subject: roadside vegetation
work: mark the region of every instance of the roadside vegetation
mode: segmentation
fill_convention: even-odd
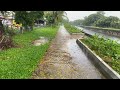
[[[45,54],[45,53],[49,47],[50,43],[53,38],[55,38],[56,32],[57,34],[58,27],[62,22],[63,21],[63,17],[65,17],[64,13],[66,13],[63,11],[0,11],[1,16],[0,19],[0,78],[3,79],[25,79],[30,78],[33,72],[42,59]],[[42,44],[38,46],[33,45],[33,41],[38,40],[41,38],[39,37],[46,38],[47,38],[48,42],[44,44]],[[6,24],[4,21],[5,20],[9,20],[5,17],[10,17],[8,16],[14,17],[12,22],[11,25]],[[35,27],[36,23],[37,23],[39,28]],[[38,23],[39,21],[40,19],[42,22],[42,23]],[[42,26],[40,25],[42,24]]]
[[[82,31],[74,26],[70,25],[72,24],[66,23],[65,22],[64,26],[66,29],[70,34],[75,33],[82,33]]]
[[[17,48],[11,48],[7,50],[0,51],[0,78],[3,79],[26,79],[31,77],[32,73],[36,68],[39,63],[42,59],[50,44],[50,42],[55,36],[57,32],[58,27],[55,28],[51,27],[44,27],[46,28],[41,28],[33,29],[35,30],[28,32],[24,32],[23,34],[19,34],[12,37],[13,41],[17,46]],[[49,42],[43,45],[38,46],[34,46],[31,42],[39,38],[40,36],[48,38]]]
[[[118,44],[118,43],[114,41],[109,39],[99,38],[98,35],[95,35],[95,36],[84,38],[86,39],[82,39],[82,43],[83,42],[92,50],[97,54],[107,63],[116,71],[120,74],[120,44]]]

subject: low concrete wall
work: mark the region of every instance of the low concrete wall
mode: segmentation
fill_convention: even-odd
[[[84,28],[92,30],[98,32],[105,34],[114,36],[119,37],[120,37],[120,30],[115,30],[103,29],[91,27],[84,26],[86,27],[82,27]]]
[[[94,64],[106,78],[111,79],[120,79],[120,75],[115,71],[107,64],[97,55],[92,51],[83,43],[79,40],[77,38],[76,42],[83,51],[85,54]]]

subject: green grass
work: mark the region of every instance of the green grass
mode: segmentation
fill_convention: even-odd
[[[75,33],[81,33],[83,32],[79,29],[69,24],[64,24],[64,25],[66,29],[70,34]]]
[[[89,45],[89,48],[93,50],[97,54],[107,63],[116,71],[120,74],[120,44],[117,43],[117,42],[110,40],[111,39],[106,40],[103,38],[98,38],[98,36],[92,36],[94,37],[89,37],[82,40],[82,42],[86,44],[88,47]]]
[[[33,46],[31,43],[32,41],[37,39],[41,36],[43,36],[49,38],[49,42],[50,41],[54,38],[55,38],[56,33],[58,28],[55,28],[47,27],[45,28],[39,28],[34,30],[30,32],[25,32],[24,34],[20,34],[13,37],[14,42],[19,46],[21,47],[19,48],[11,48],[7,50],[3,51],[0,51],[0,79],[25,79],[30,78],[33,72],[37,67],[37,64],[39,64],[43,57],[49,46],[50,42],[40,46]]]

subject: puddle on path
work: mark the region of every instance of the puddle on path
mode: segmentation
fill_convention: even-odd
[[[32,45],[39,46],[48,42],[48,39],[44,37],[39,37],[39,39],[32,42],[34,44]]]

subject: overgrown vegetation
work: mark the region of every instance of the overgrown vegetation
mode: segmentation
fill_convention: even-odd
[[[14,11],[15,15],[15,21],[20,24],[22,24],[22,27],[26,28],[24,29],[27,30],[33,30],[33,28],[35,20],[42,19],[44,14],[44,12],[42,11]]]
[[[2,17],[0,17],[0,50],[9,49],[7,48],[15,47],[15,46],[11,37],[16,34],[16,32],[13,31],[17,31],[17,33],[18,33],[22,33],[26,31],[30,31],[33,30],[33,26],[35,25],[35,21],[43,19],[42,20],[50,23],[47,23],[48,27],[51,23],[54,24],[51,26],[57,27],[55,26],[60,24],[58,23],[61,23],[63,21],[64,11],[0,11],[0,15],[1,13]],[[7,16],[14,17],[14,20],[11,22],[15,21],[15,22],[10,24],[6,23],[6,21],[7,19],[10,23],[10,19],[9,21],[6,17],[9,17]],[[16,27],[20,30],[13,30],[13,28],[17,28]],[[17,25],[18,26],[14,27],[16,22]],[[47,14],[45,14],[43,13],[47,12]],[[46,16],[46,20],[45,18]],[[52,20],[53,22],[51,22]],[[44,23],[45,25],[45,22]],[[12,28],[9,28],[10,27]]]
[[[13,37],[14,44],[15,43],[20,47],[16,48],[11,48],[7,50],[0,51],[0,78],[3,79],[26,79],[31,77],[32,73],[36,68],[39,63],[47,50],[49,46],[50,42],[40,46],[36,46],[32,45],[32,41],[36,40],[37,39],[41,36],[46,37],[51,41],[55,36],[58,28],[48,27],[44,28],[38,28],[34,30],[29,32],[24,32],[23,34],[19,34],[14,36]]]
[[[96,36],[89,37],[82,40],[83,42],[89,46],[89,48],[96,52],[103,60],[107,63],[115,70],[120,74],[120,44],[119,44],[115,41],[109,39],[99,38],[98,39],[98,35],[94,35]]]
[[[81,26],[82,25],[84,20],[82,19],[77,19],[79,20],[70,21],[71,24],[77,26]]]
[[[75,33],[82,33],[82,31],[74,26],[70,25],[72,24],[66,23],[64,25],[66,29],[70,34]]]

